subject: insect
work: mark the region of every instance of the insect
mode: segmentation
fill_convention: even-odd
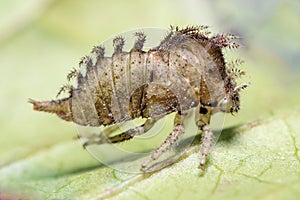
[[[105,55],[105,48],[100,45],[93,48],[91,52],[95,59],[90,56],[86,56],[81,59],[79,64],[81,71],[74,68],[67,77],[68,81],[74,77],[77,81],[77,86],[67,85],[62,87],[59,94],[63,91],[68,91],[69,97],[50,101],[41,101],[29,100],[33,105],[34,110],[43,111],[57,114],[63,120],[70,121],[83,126],[107,126],[128,121],[137,118],[145,118],[146,120],[144,124],[112,136],[108,133],[105,137],[100,136],[96,139],[89,140],[84,145],[111,143],[119,143],[143,134],[152,128],[157,121],[170,113],[176,112],[174,120],[174,128],[162,144],[152,153],[151,157],[142,163],[141,170],[146,171],[150,164],[156,160],[166,151],[176,144],[185,129],[182,119],[190,109],[196,108],[197,112],[195,123],[202,133],[202,149],[199,167],[204,169],[207,158],[213,144],[213,134],[210,124],[211,115],[218,112],[233,113],[240,109],[240,91],[248,86],[247,83],[237,84],[236,79],[245,73],[234,67],[243,61],[238,60],[226,65],[222,49],[227,48],[236,48],[240,46],[234,41],[238,38],[233,35],[219,34],[211,37],[206,26],[192,26],[184,28],[172,27],[167,36],[161,41],[159,45],[147,51],[142,50],[147,36],[141,32],[135,32],[136,39],[132,49],[128,52],[122,50],[126,40],[120,36],[115,37],[113,41],[114,53],[110,57]]]

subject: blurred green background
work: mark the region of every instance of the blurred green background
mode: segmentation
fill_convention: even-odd
[[[88,53],[93,46],[121,32],[138,28],[147,27],[167,28],[171,25],[182,27],[189,25],[209,25],[212,32],[237,33],[241,38],[242,48],[235,50],[228,50],[224,52],[246,61],[242,69],[248,73],[243,80],[251,82],[251,86],[242,93],[242,111],[235,117],[229,115],[226,119],[226,127],[266,118],[281,112],[287,113],[299,108],[300,65],[300,0],[268,0],[264,1],[254,0],[210,0],[156,0],[146,1],[128,0],[124,1],[110,0],[88,0],[84,1],[74,0],[0,0],[0,67],[1,71],[0,84],[0,124],[1,128],[0,141],[0,169],[54,144],[71,141],[76,134],[75,125],[61,120],[55,116],[32,111],[32,106],[27,103],[28,98],[43,100],[53,99],[59,89],[66,81],[65,77],[72,67],[77,67],[79,59]],[[81,168],[86,168],[98,165],[92,158],[89,162],[81,163]],[[79,141],[73,148],[81,150]],[[85,152],[81,151],[82,155],[90,156]]]

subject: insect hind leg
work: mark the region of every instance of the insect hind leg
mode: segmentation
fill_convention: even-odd
[[[135,127],[136,128],[130,129],[120,134],[114,136],[108,137],[109,133],[102,134],[94,136],[93,137],[88,139],[87,141],[83,143],[83,146],[84,148],[90,145],[96,144],[100,145],[101,144],[114,143],[118,143],[129,140],[138,135],[141,135],[145,133],[153,127],[157,120],[152,118],[150,118],[146,120],[146,121],[143,125]],[[114,129],[115,128],[111,129],[113,131]]]

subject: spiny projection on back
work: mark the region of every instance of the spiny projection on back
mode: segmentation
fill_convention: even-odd
[[[135,33],[136,40],[130,52],[122,51],[126,40],[121,36],[117,36],[113,41],[114,52],[111,57],[105,55],[105,48],[101,45],[94,47],[91,52],[93,56],[84,56],[79,63],[79,69],[73,69],[67,76],[67,80],[76,79],[75,87],[69,84],[62,87],[58,94],[64,91],[68,91],[69,97],[50,101],[41,101],[29,100],[33,105],[34,110],[43,111],[57,114],[61,118],[67,121],[71,121],[84,126],[106,126],[120,123],[140,117],[146,118],[146,122],[142,125],[124,132],[120,134],[102,139],[86,141],[85,145],[122,142],[147,132],[155,123],[159,119],[175,111],[174,128],[162,145],[155,150],[149,159],[144,162],[141,169],[147,172],[150,163],[158,159],[161,154],[172,147],[183,133],[185,128],[182,122],[186,112],[196,107],[198,112],[196,123],[202,133],[202,153],[199,167],[203,169],[208,154],[213,143],[213,134],[209,125],[212,113],[225,112],[231,113],[236,112],[240,109],[240,101],[239,94],[240,90],[245,88],[248,84],[237,85],[235,79],[243,75],[243,71],[237,70],[234,66],[241,64],[240,59],[226,65],[222,50],[224,48],[236,48],[240,46],[234,41],[238,38],[233,35],[218,34],[212,37],[207,26],[192,26],[182,29],[172,26],[169,33],[158,46],[144,52],[143,47],[147,36],[141,32]]]

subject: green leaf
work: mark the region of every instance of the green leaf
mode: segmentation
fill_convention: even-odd
[[[198,168],[200,153],[195,152],[173,165],[151,175],[129,174],[112,169],[98,164],[88,156],[73,142],[69,142],[55,145],[40,151],[21,160],[15,162],[0,169],[1,186],[12,186],[16,189],[21,189],[41,199],[85,199],[105,197],[107,195],[113,199],[208,199],[245,199],[281,199],[285,198],[294,199],[300,195],[300,156],[299,152],[300,136],[299,132],[300,128],[300,111],[298,110],[287,116],[276,117],[265,120],[257,121],[235,128],[226,129],[212,152],[206,171],[202,172]]]

